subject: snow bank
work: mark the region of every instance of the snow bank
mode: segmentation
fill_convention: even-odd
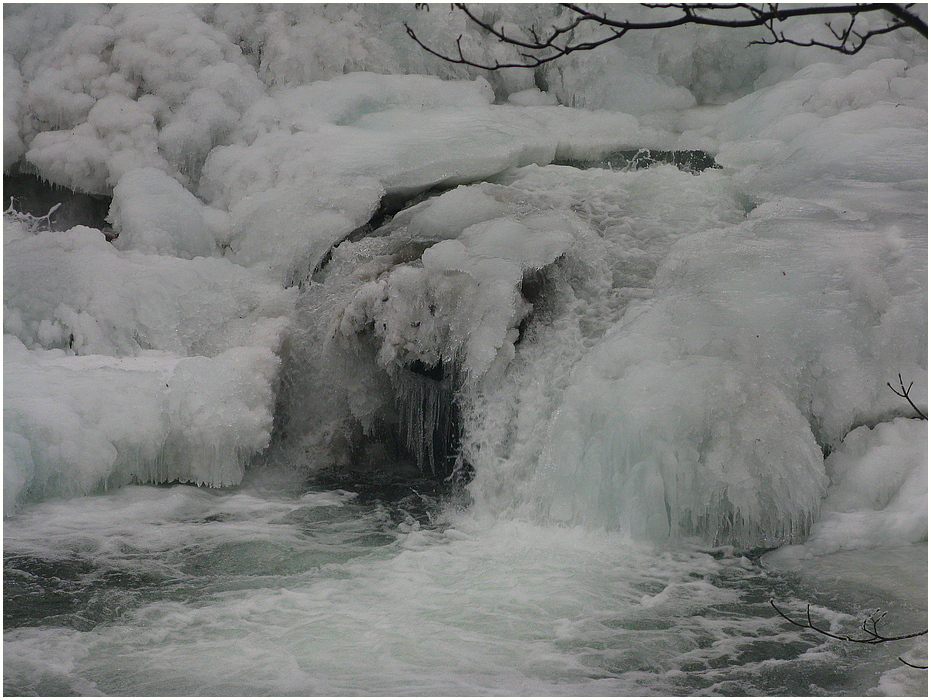
[[[333,246],[367,223],[379,206],[384,190],[377,180],[361,176],[352,178],[324,178],[284,183],[242,198],[231,207],[227,244],[230,259],[241,265],[260,270],[279,283],[289,285],[307,278]]]
[[[242,142],[213,150],[205,166],[201,192],[214,206],[227,206],[238,199],[276,185],[302,179],[376,176],[388,192],[415,193],[434,185],[456,185],[486,178],[513,166],[550,162],[556,157],[586,157],[582,152],[601,152],[661,141],[663,134],[641,129],[635,117],[614,113],[586,113],[559,107],[504,107],[491,105],[486,81],[451,83],[421,76],[383,76],[352,74],[319,84],[274,92],[273,98],[257,105],[242,126]]]
[[[512,167],[550,162],[555,158],[585,158],[634,144],[667,142],[672,136],[640,127],[636,119],[626,114],[588,113],[555,106],[503,107],[489,104],[494,99],[486,80],[447,82],[433,77],[355,73],[305,86],[275,90],[247,112],[232,144],[213,149],[204,166],[198,192],[213,206],[228,210],[231,218],[230,248],[235,262],[265,269],[279,282],[290,283],[311,272],[330,247],[364,224],[376,210],[383,194],[410,196],[435,186],[448,187],[488,178]]]

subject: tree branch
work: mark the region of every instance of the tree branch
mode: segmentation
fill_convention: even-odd
[[[744,3],[719,4],[691,3],[643,4],[649,8],[675,11],[676,15],[667,19],[651,21],[637,21],[613,19],[573,3],[560,3],[574,15],[564,26],[554,26],[539,34],[535,27],[528,28],[529,38],[511,36],[503,29],[481,19],[464,3],[455,3],[456,7],[473,23],[502,43],[522,49],[519,54],[524,61],[487,63],[465,57],[459,36],[455,54],[444,53],[425,44],[408,24],[404,25],[408,36],[427,52],[448,62],[488,70],[507,68],[534,68],[579,51],[588,51],[621,38],[631,30],[659,30],[690,24],[731,28],[763,27],[769,34],[768,38],[749,42],[764,45],[783,43],[804,47],[818,46],[849,55],[859,52],[872,37],[909,27],[927,39],[927,23],[909,9],[912,5],[870,3],[808,6],[769,4],[761,6]],[[805,41],[788,38],[776,25],[790,18],[817,15],[847,15],[849,20],[842,29],[835,29],[829,21],[826,25],[836,40],[836,44],[812,39]],[[860,15],[881,12],[892,16],[892,21],[886,27],[860,32],[855,31],[856,20]],[[570,38],[576,28],[591,23],[610,31],[604,38],[573,43]]]
[[[914,383],[912,381],[907,388],[904,386],[904,382],[900,373],[899,372],[898,377],[900,383],[901,391],[896,390],[889,382],[887,385],[896,395],[906,399],[921,419],[928,420],[927,415],[922,412],[910,398],[909,393]]]
[[[865,633],[866,637],[854,637],[847,635],[837,635],[815,625],[812,620],[810,603],[807,605],[806,622],[799,622],[789,617],[776,604],[772,598],[769,603],[779,615],[794,626],[804,629],[808,629],[830,638],[842,641],[872,645],[915,638],[929,633],[927,629],[919,632],[889,637],[884,636],[878,632],[878,625],[886,615],[878,610],[868,616],[863,622],[860,629]],[[902,662],[912,667],[926,669],[928,666],[917,666],[904,661],[900,658]]]

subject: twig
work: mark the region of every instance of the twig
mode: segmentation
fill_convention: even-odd
[[[877,610],[868,616],[863,622],[860,629],[868,636],[864,637],[854,637],[847,635],[838,635],[821,628],[813,623],[811,613],[811,605],[807,604],[806,622],[800,622],[791,618],[778,607],[772,598],[769,603],[781,617],[793,625],[804,629],[808,629],[830,638],[842,641],[874,645],[894,641],[910,639],[929,634],[927,629],[919,632],[889,637],[883,635],[878,632],[878,625],[886,615]],[[928,666],[919,666],[906,662],[899,657],[902,663],[912,667],[926,669]]]
[[[910,382],[909,386],[906,389],[901,373],[899,373],[898,378],[900,383],[901,391],[899,391],[889,383],[886,385],[897,395],[906,399],[922,420],[928,420],[927,415],[920,410],[912,400],[909,395],[909,393],[914,383],[915,382]]]
[[[647,21],[618,20],[573,3],[561,3],[562,7],[573,14],[563,26],[552,26],[542,33],[532,26],[528,30],[529,38],[521,38],[508,33],[502,28],[481,19],[464,3],[456,3],[452,6],[465,14],[469,21],[502,43],[516,47],[523,62],[499,62],[487,63],[466,58],[458,39],[455,53],[445,53],[426,45],[409,25],[403,25],[409,37],[425,51],[448,62],[492,71],[505,68],[534,68],[579,51],[587,51],[616,40],[633,30],[659,30],[689,24],[734,28],[762,27],[769,33],[769,38],[749,42],[764,45],[783,43],[806,47],[818,46],[849,55],[859,52],[872,37],[908,27],[927,38],[927,24],[906,5],[871,3],[805,6],[772,4],[756,5],[745,3],[720,4],[692,3],[643,4],[647,8],[670,10],[678,13],[663,20]],[[825,24],[837,42],[830,43],[813,40],[801,41],[788,38],[775,26],[789,18],[815,15],[846,15],[850,18],[841,29],[835,29],[830,22]],[[858,15],[877,12],[891,16],[891,21],[884,27],[863,32],[853,31]],[[609,34],[601,39],[572,43],[573,30],[583,25],[594,24],[607,30]],[[721,11],[734,13],[728,16],[720,16]]]
[[[903,659],[901,656],[896,658],[905,665],[913,668],[926,670],[930,667],[927,666],[923,666],[910,663]]]

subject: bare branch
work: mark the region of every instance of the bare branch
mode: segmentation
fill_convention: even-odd
[[[915,382],[911,382],[906,389],[901,373],[899,373],[898,377],[900,384],[901,391],[896,390],[889,382],[887,385],[896,395],[906,399],[921,419],[928,420],[928,418],[916,405],[909,396],[909,393],[914,383]]]
[[[852,637],[848,635],[838,635],[818,627],[812,620],[810,603],[807,607],[807,622],[799,622],[789,617],[777,606],[772,598],[769,603],[781,617],[793,625],[805,629],[809,629],[827,637],[842,641],[867,644],[871,645],[914,638],[929,634],[927,629],[916,633],[887,637],[878,633],[878,624],[886,616],[878,610],[868,616],[861,625],[861,630],[868,636],[864,637]]]
[[[508,68],[534,68],[579,51],[587,51],[616,40],[633,30],[656,30],[691,24],[731,28],[762,27],[768,32],[768,38],[749,42],[764,45],[783,43],[803,47],[821,47],[849,55],[859,52],[872,37],[909,27],[927,38],[927,23],[909,9],[911,5],[871,3],[809,6],[769,4],[761,6],[744,3],[717,4],[699,3],[644,4],[645,7],[672,11],[674,15],[666,19],[651,21],[637,21],[613,19],[574,3],[560,3],[574,15],[566,24],[540,31],[535,27],[528,28],[528,37],[512,36],[503,29],[481,19],[465,4],[458,2],[455,6],[474,24],[502,43],[519,48],[523,62],[485,63],[465,56],[458,41],[456,54],[443,53],[424,44],[409,25],[404,25],[408,35],[427,52],[448,62],[489,70]],[[826,25],[836,41],[800,40],[787,37],[776,25],[791,17],[841,15],[849,18],[842,28],[835,28],[829,21]],[[886,27],[859,32],[854,29],[858,16],[877,12],[889,14],[893,19]],[[574,43],[571,38],[575,30],[584,24],[593,24],[610,32],[602,38]]]
[[[896,658],[903,664],[912,668],[927,670],[930,667],[919,665],[913,664],[907,661],[900,656]]]

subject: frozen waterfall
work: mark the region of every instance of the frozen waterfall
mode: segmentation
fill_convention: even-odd
[[[407,462],[442,479],[457,469],[474,477],[467,487],[475,511],[553,524],[608,528],[662,542],[691,538],[750,547],[804,541],[831,483],[824,460],[854,430],[910,415],[908,406],[885,386],[900,373],[916,384],[911,398],[926,405],[926,150],[925,69],[914,46],[898,36],[847,63],[811,61],[798,69],[780,50],[715,48],[738,62],[718,75],[721,95],[715,94],[702,59],[662,48],[653,62],[621,62],[610,75],[587,58],[545,75],[416,74],[438,69],[403,41],[403,20],[433,27],[427,13],[371,8],[354,31],[384,25],[351,70],[314,57],[321,73],[305,74],[296,45],[240,36],[248,25],[288,33],[273,10],[177,8],[156,17],[144,7],[92,7],[43,15],[36,7],[10,15],[10,31],[44,37],[34,46],[11,38],[5,56],[5,163],[10,174],[26,172],[88,196],[111,197],[106,233],[89,221],[65,231],[45,230],[11,208],[5,219],[5,505],[11,514],[28,501],[136,482],[184,481],[216,486],[238,483],[247,469],[286,463],[308,474],[365,463],[377,471]],[[683,35],[710,52],[709,37],[697,30]]]

